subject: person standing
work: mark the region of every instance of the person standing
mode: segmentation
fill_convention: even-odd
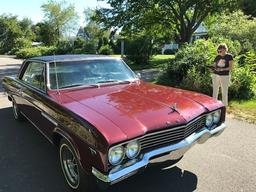
[[[232,55],[228,53],[228,48],[226,44],[220,44],[217,50],[218,54],[214,60],[213,67],[212,81],[213,89],[213,97],[216,99],[218,99],[219,89],[221,87],[222,97],[222,101],[226,107],[227,105],[228,107],[228,89],[230,81],[230,73],[233,67],[234,61],[233,62],[233,57]]]

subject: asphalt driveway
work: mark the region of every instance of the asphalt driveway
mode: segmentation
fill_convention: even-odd
[[[223,134],[218,137],[212,139],[202,145],[197,145],[189,151],[181,161],[173,167],[165,167],[155,166],[148,169],[142,174],[131,178],[110,188],[107,192],[137,192],[141,191],[154,192],[158,191],[163,192],[190,191],[209,192],[256,192],[256,125],[250,124],[232,119],[228,118],[227,123],[228,127]],[[5,96],[0,96],[0,192],[65,192],[70,191],[65,183],[59,166],[57,149],[53,146],[28,122],[18,122],[13,119],[10,104]],[[9,59],[5,59],[5,64],[0,58],[0,77],[7,71]],[[11,59],[13,63],[13,67],[12,72],[17,69],[19,64]]]

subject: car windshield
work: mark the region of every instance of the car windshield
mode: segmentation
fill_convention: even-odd
[[[59,89],[64,88],[80,86],[88,85],[89,86],[97,85],[107,83],[117,83],[130,82],[135,80],[136,76],[122,60],[118,59],[101,59],[97,60],[72,61],[57,62],[55,63],[50,63],[49,67],[50,89],[56,89],[58,84]]]

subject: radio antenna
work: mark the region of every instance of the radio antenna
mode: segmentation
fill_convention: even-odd
[[[60,95],[59,89],[58,76],[57,71],[56,67],[57,69],[56,65],[55,54],[54,55],[54,64],[55,72],[56,84],[57,94]]]

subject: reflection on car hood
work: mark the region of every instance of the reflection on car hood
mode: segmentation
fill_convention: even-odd
[[[62,104],[70,110],[79,115],[94,125],[105,137],[110,144],[116,143],[124,140],[131,139],[149,132],[169,126],[175,126],[187,123],[197,117],[206,112],[223,106],[222,103],[208,96],[193,92],[172,88],[164,87],[139,81],[134,83],[123,85],[107,86],[98,88],[82,89],[75,89],[61,92]]]

